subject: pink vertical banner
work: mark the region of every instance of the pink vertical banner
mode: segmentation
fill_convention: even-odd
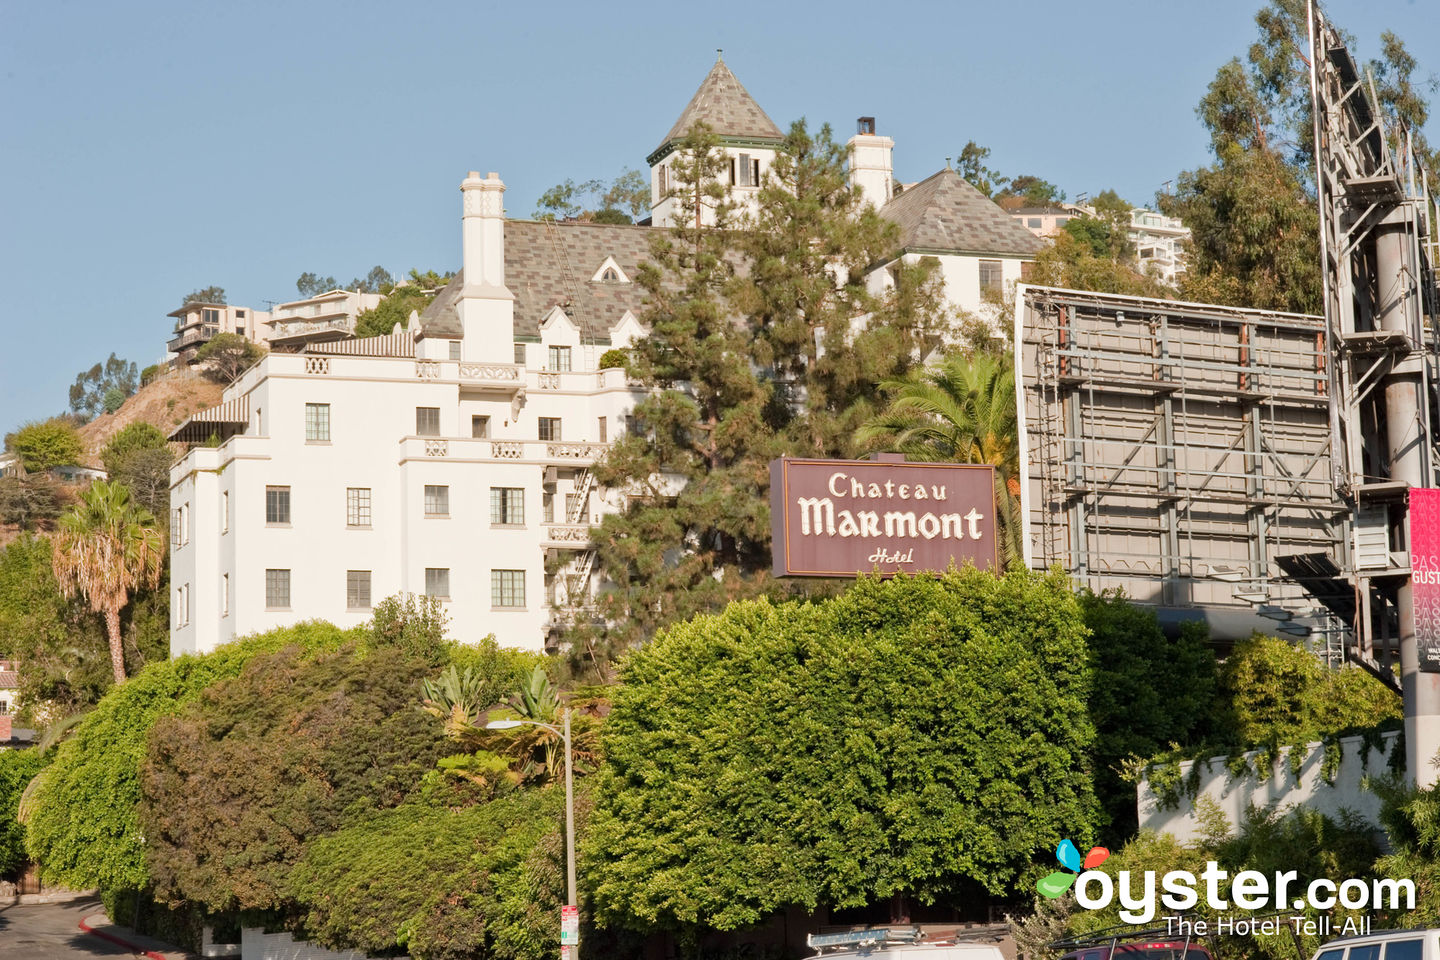
[[[1410,539],[1410,554],[1416,640],[1418,649],[1419,669],[1426,672],[1440,672],[1440,489],[1412,488],[1408,491],[1409,505],[1408,519]]]

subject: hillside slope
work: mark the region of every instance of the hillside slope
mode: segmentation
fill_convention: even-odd
[[[99,454],[111,437],[131,423],[141,421],[150,423],[166,433],[197,411],[219,403],[224,388],[187,371],[169,374],[144,386],[112,414],[103,414],[79,429],[85,452],[85,464],[100,467]]]

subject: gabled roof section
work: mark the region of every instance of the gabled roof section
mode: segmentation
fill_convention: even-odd
[[[652,164],[657,154],[662,154],[667,146],[685,137],[696,122],[705,122],[718,136],[744,140],[781,141],[785,135],[751,96],[722,60],[718,58],[715,64],[660,145],[651,156]]]
[[[890,200],[882,209],[882,215],[898,224],[901,230],[902,246],[906,251],[1000,255],[1033,258],[1045,244],[948,166]]]
[[[648,227],[577,222],[505,221],[505,285],[514,295],[514,327],[516,338],[539,339],[541,325],[555,306],[560,306],[589,342],[607,343],[610,329],[620,322],[627,310],[640,315],[647,293],[636,283],[588,283],[590,268],[611,258],[626,277],[637,278],[640,263],[649,258],[649,241],[656,233]],[[420,316],[421,336],[440,339],[461,337],[463,330],[455,307],[465,284],[461,270]]]

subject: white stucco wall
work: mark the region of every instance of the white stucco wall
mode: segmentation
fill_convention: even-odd
[[[367,960],[367,955],[357,951],[332,951],[306,941],[297,941],[287,932],[267,933],[259,928],[242,928],[241,939],[241,960]]]
[[[1243,818],[1249,807],[1283,807],[1306,806],[1335,819],[1346,809],[1377,826],[1381,803],[1377,795],[1363,786],[1364,777],[1387,772],[1389,752],[1400,732],[1383,734],[1381,749],[1365,751],[1363,737],[1342,738],[1343,756],[1332,783],[1322,776],[1324,752],[1322,743],[1309,744],[1297,774],[1291,772],[1288,751],[1284,751],[1271,776],[1262,782],[1250,772],[1234,778],[1227,769],[1227,758],[1221,757],[1181,764],[1182,780],[1190,775],[1197,762],[1201,766],[1199,791],[1194,798],[1183,793],[1178,807],[1163,810],[1148,781],[1142,780],[1137,786],[1137,803],[1140,828],[1170,834],[1182,842],[1193,842],[1201,838],[1196,806],[1202,796],[1217,804],[1233,829]],[[1254,767],[1258,753],[1247,753],[1250,768]]]

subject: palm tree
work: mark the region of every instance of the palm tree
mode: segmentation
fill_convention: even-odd
[[[996,467],[1001,483],[998,524],[1002,562],[1008,563],[1022,555],[1017,414],[1013,357],[983,352],[968,357],[951,353],[936,367],[922,368],[901,379],[881,384],[889,404],[858,430],[857,439],[862,443],[902,454],[915,461],[987,464]]]
[[[126,606],[133,591],[143,587],[154,588],[159,582],[165,558],[164,538],[153,514],[132,502],[129,489],[123,484],[95,481],[70,511],[61,517],[52,540],[52,565],[56,579],[65,596],[83,595],[92,610],[104,616],[115,683],[126,680],[120,630],[120,611]]]

